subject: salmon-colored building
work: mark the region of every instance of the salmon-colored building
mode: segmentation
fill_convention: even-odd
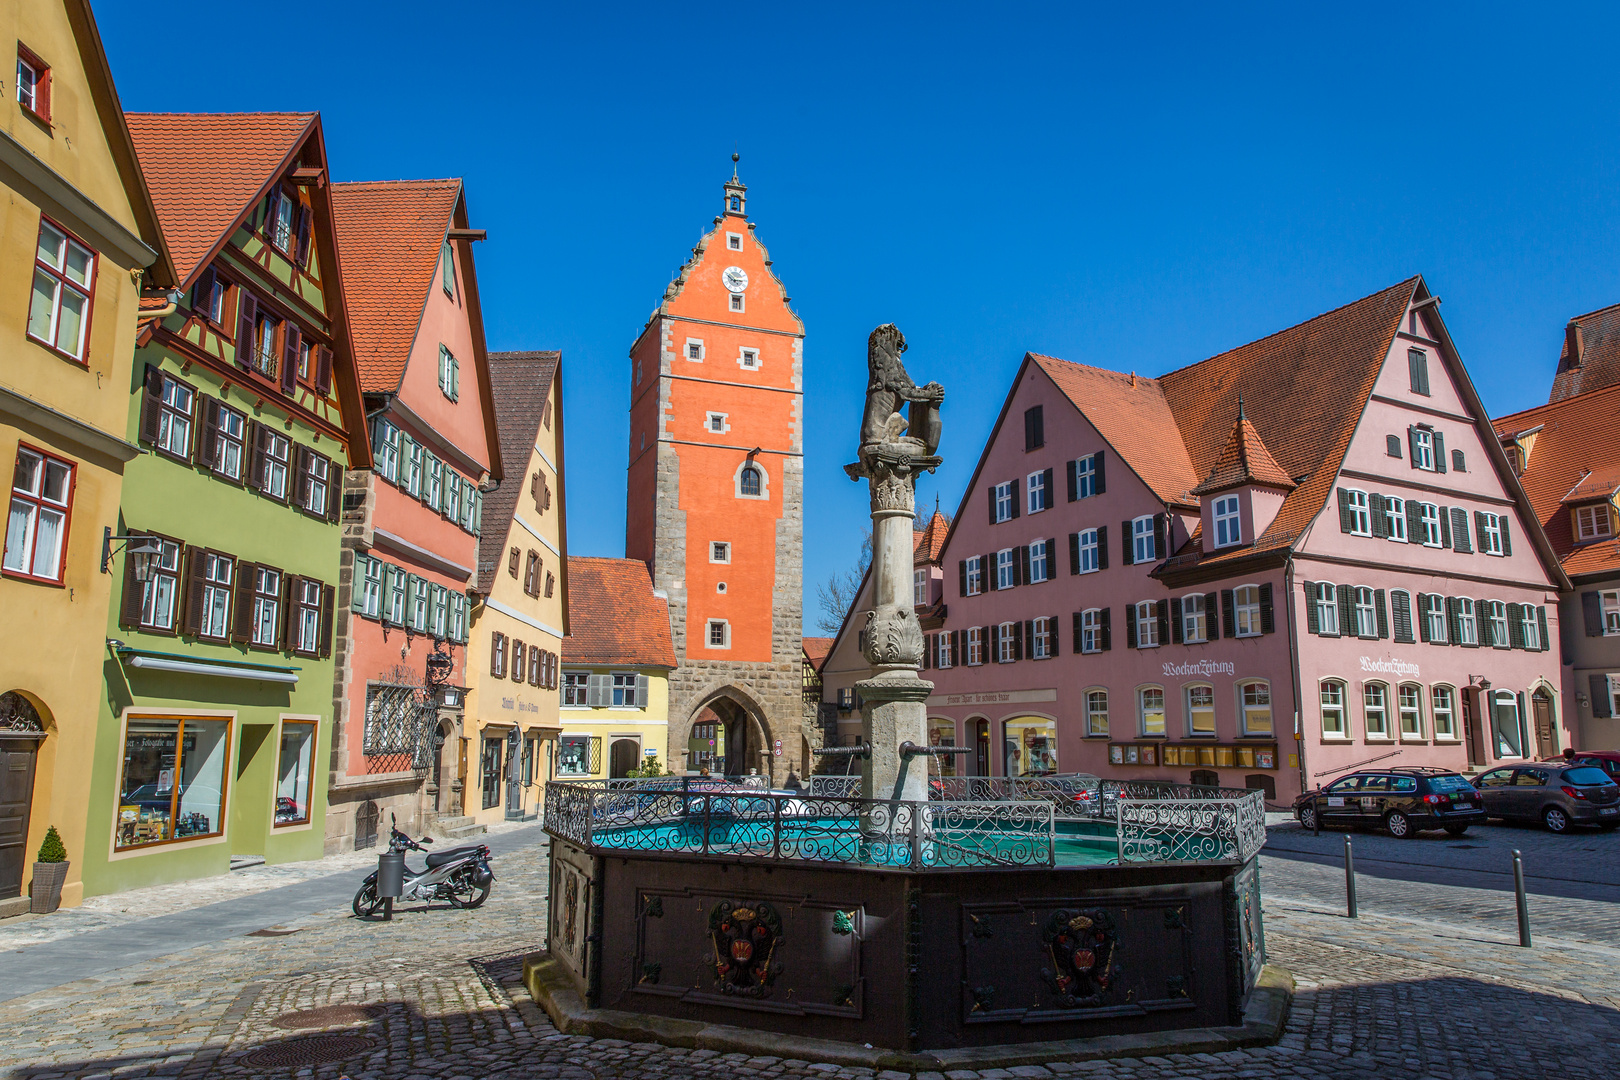
[[[632,362],[626,556],[648,564],[655,589],[667,596],[678,668],[670,675],[669,746],[684,757],[693,724],[725,726],[730,744],[723,754],[728,772],[774,776],[805,771],[810,748],[803,736],[802,653],[803,328],[746,213],[746,188],[735,174],[724,186],[723,212],[693,250],[629,353]],[[695,766],[677,758],[668,764],[677,773]]]
[[[471,242],[484,234],[470,228],[460,179],[332,184],[343,285],[374,451],[372,469],[350,471],[345,478],[336,696],[339,703],[332,757],[327,834],[328,851],[371,845],[395,815],[402,830],[455,826],[465,807],[467,761],[460,751],[470,609],[469,589],[476,587],[483,496],[503,475]]]

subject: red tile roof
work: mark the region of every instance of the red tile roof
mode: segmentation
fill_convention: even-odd
[[[319,115],[314,113],[248,113],[226,114],[127,113],[130,132],[178,278],[184,288],[241,217],[251,209],[274,178],[303,143]]]
[[[342,282],[353,335],[355,358],[364,392],[393,393],[399,389],[428,295],[436,279],[442,246],[463,188],[459,179],[335,183],[330,188],[342,270]]]
[[[1240,399],[1239,415],[1226,445],[1208,477],[1191,492],[1197,496],[1244,485],[1258,484],[1292,490],[1296,485],[1291,478],[1278,464],[1244,413]]]
[[[1577,546],[1567,496],[1580,487],[1596,492],[1620,481],[1620,442],[1611,434],[1620,429],[1620,383],[1493,420],[1493,424],[1499,436],[1508,436],[1540,426],[1520,481],[1564,570],[1571,576],[1620,570],[1620,541],[1606,540]],[[1603,497],[1601,493],[1590,495],[1591,500]]]
[[[1549,405],[1582,393],[1587,393],[1620,383],[1620,305],[1612,305],[1571,319],[1565,329],[1564,341],[1549,400]]]
[[[570,556],[566,565],[571,631],[562,643],[563,663],[572,664],[676,667],[666,600],[655,596],[647,565],[639,560]]]
[[[804,655],[817,669],[830,651],[835,638],[829,637],[806,637],[802,638]]]
[[[937,562],[943,549],[945,540],[949,532],[950,521],[937,508],[933,515],[922,530],[914,532],[914,561]]]

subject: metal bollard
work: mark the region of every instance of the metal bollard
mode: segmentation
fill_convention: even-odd
[[[1351,836],[1346,835],[1344,839],[1344,858],[1348,917],[1353,919],[1358,917],[1358,913]]]
[[[1513,849],[1513,867],[1515,882],[1516,902],[1520,947],[1531,948],[1532,944],[1527,899],[1524,881],[1523,863],[1520,850]]]

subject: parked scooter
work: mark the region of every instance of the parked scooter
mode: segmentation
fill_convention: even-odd
[[[405,865],[403,889],[399,900],[403,902],[445,900],[455,907],[472,909],[481,906],[489,895],[494,878],[489,865],[490,849],[484,844],[464,846],[426,854],[426,868],[419,871]],[[377,871],[372,871],[355,895],[352,906],[355,916],[365,918],[384,908],[384,899],[378,896]],[[391,823],[389,853],[399,853],[407,850],[426,851],[422,844],[432,844],[432,838],[425,836],[417,843]]]

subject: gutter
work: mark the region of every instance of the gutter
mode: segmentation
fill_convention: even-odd
[[[1293,554],[1291,550],[1285,564],[1284,583],[1287,596],[1286,610],[1288,622],[1288,635],[1295,707],[1294,716],[1294,732],[1300,782],[1301,793],[1306,791],[1307,768],[1303,732],[1303,707],[1300,665],[1297,634],[1297,623],[1293,613],[1292,602],[1295,586]],[[1314,597],[1306,602],[1315,603]]]

